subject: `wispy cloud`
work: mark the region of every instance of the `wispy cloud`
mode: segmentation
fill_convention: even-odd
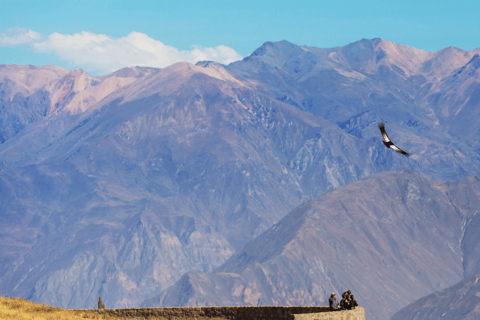
[[[0,46],[5,47],[14,47],[19,45],[30,44],[44,40],[46,37],[41,34],[29,29],[18,27],[13,28],[9,28],[4,32],[0,32]]]
[[[193,46],[193,50],[181,50],[164,44],[160,41],[150,38],[145,34],[133,31],[125,37],[116,38],[84,31],[73,35],[56,33],[46,36],[29,29],[16,27],[0,33],[0,46],[12,47],[27,44],[36,52],[55,54],[60,58],[88,71],[99,71],[105,73],[109,73],[124,67],[135,66],[165,67],[179,61],[185,61],[193,63],[203,60],[210,60],[225,64],[242,59],[240,55],[232,48],[222,45],[213,48],[207,47]]]

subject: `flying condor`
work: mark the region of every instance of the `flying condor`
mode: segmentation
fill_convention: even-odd
[[[402,150],[395,145],[390,139],[387,134],[385,130],[385,127],[383,122],[379,122],[378,126],[385,141],[382,141],[387,148],[391,148],[397,152],[402,154],[409,158],[410,154]]]

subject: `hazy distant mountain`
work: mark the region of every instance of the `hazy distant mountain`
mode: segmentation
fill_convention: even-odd
[[[151,68],[126,68],[104,77],[92,77],[80,70],[70,71],[55,67],[2,66],[0,82],[2,96],[0,165],[0,293],[69,308],[94,307],[100,293],[108,307],[136,306],[146,299],[160,294],[189,271],[209,272],[221,265],[236,251],[266,230],[300,204],[327,191],[385,171],[409,167],[425,177],[446,181],[480,174],[480,156],[474,134],[479,126],[478,116],[460,118],[463,111],[476,110],[475,89],[478,85],[475,52],[449,48],[436,52],[428,52],[376,39],[359,41],[344,47],[323,49],[295,45],[285,41],[265,44],[244,60],[225,66],[210,62],[196,64],[179,63],[160,70]],[[442,271],[452,275],[439,286],[432,284],[422,295],[459,281],[461,274],[473,272],[477,260],[476,234],[469,231],[463,248],[465,271],[451,271],[452,263]],[[376,124],[382,119],[394,143],[414,154],[408,159],[384,147]],[[339,263],[331,272],[342,272]],[[458,208],[466,204],[459,198]]]
[[[350,288],[361,306],[365,308],[368,319],[386,319],[403,306],[428,293],[448,286],[462,279],[463,273],[462,262],[465,256],[462,250],[467,240],[463,222],[472,218],[472,213],[478,208],[479,198],[465,192],[461,185],[475,194],[480,193],[480,178],[467,178],[455,183],[438,183],[419,176],[409,169],[394,172],[385,172],[324,194],[295,209],[271,228],[236,252],[230,259],[212,273],[190,272],[159,296],[145,301],[143,305],[148,307],[234,305],[328,305],[328,299],[332,291],[339,294]],[[458,209],[457,197],[464,197],[470,202],[463,202],[463,209]],[[472,232],[480,234],[480,225],[476,224]],[[479,247],[478,241],[466,245]],[[397,319],[414,319],[414,317],[401,317]]]
[[[478,99],[473,98],[479,87],[478,55],[480,50],[466,51],[451,47],[435,52],[429,52],[379,39],[368,40],[364,39],[343,47],[323,49],[305,46],[298,46],[286,41],[274,43],[268,42],[242,61],[232,63],[227,69],[238,77],[258,84],[258,89],[311,114],[324,118],[344,129],[350,134],[365,140],[377,136],[376,128],[371,124],[382,118],[387,124],[387,130],[395,134],[394,142],[413,152],[415,161],[411,165],[416,171],[436,180],[451,180],[479,173],[478,169],[458,162],[460,158],[479,161],[480,145],[477,138],[480,127],[480,116],[478,112]],[[445,141],[456,141],[452,145]]]
[[[394,320],[413,319],[418,320],[440,319],[459,320],[478,320],[480,317],[480,272],[468,277],[456,284],[448,288],[436,292],[420,299],[397,312],[391,319]]]
[[[115,93],[83,115],[72,116],[67,113],[48,118],[49,124],[26,129],[4,144],[0,152],[5,168],[0,177],[4,217],[6,242],[3,284],[7,292],[51,304],[86,307],[95,303],[99,292],[103,292],[105,303],[114,306],[132,306],[162,291],[189,270],[211,271],[225,261],[234,251],[266,229],[310,196],[375,173],[375,161],[386,161],[387,152],[378,140],[369,149],[379,151],[369,160],[368,151],[351,136],[327,121],[262,95],[230,75],[222,67],[213,65],[207,68],[181,63],[164,69]],[[361,165],[355,164],[358,154],[365,154]],[[22,193],[17,192],[17,186],[22,186]],[[17,264],[23,267],[8,267]]]
[[[38,67],[34,66],[0,65],[0,101],[2,108],[0,112],[0,143],[3,143],[19,133],[27,124],[39,121],[51,113],[60,110],[73,114],[84,112],[112,92],[138,79],[158,70],[153,68],[125,68],[105,77],[94,77],[87,74],[82,70],[69,71],[59,67],[51,66]]]

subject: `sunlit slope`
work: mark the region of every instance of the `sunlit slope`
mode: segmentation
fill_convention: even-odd
[[[5,320],[64,320],[87,319],[118,319],[107,315],[97,315],[92,313],[70,310],[59,308],[55,308],[47,305],[35,303],[24,299],[0,297],[0,319]]]
[[[137,67],[121,69],[107,76],[91,76],[80,69],[69,71],[59,67],[51,66],[38,67],[34,66],[0,65],[0,144],[4,143],[21,132],[30,125],[49,117],[54,118],[59,114],[65,113],[72,115],[84,113],[110,94],[130,84],[158,71],[158,69]]]

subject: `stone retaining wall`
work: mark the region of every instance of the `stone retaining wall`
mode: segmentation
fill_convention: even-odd
[[[290,307],[284,306],[265,306],[261,307],[251,306],[229,306],[227,307],[183,307],[161,308],[140,308],[118,309],[81,309],[77,311],[93,312],[99,314],[107,314],[114,317],[130,319],[148,319],[155,318],[165,320],[209,320],[213,319],[224,320],[365,320],[364,309],[358,307],[354,310],[348,311],[338,311],[330,312],[328,307],[318,306],[294,306]]]
[[[297,314],[293,315],[295,320],[365,320],[365,316],[363,308],[358,307],[353,310],[346,311],[326,312],[317,313]]]

